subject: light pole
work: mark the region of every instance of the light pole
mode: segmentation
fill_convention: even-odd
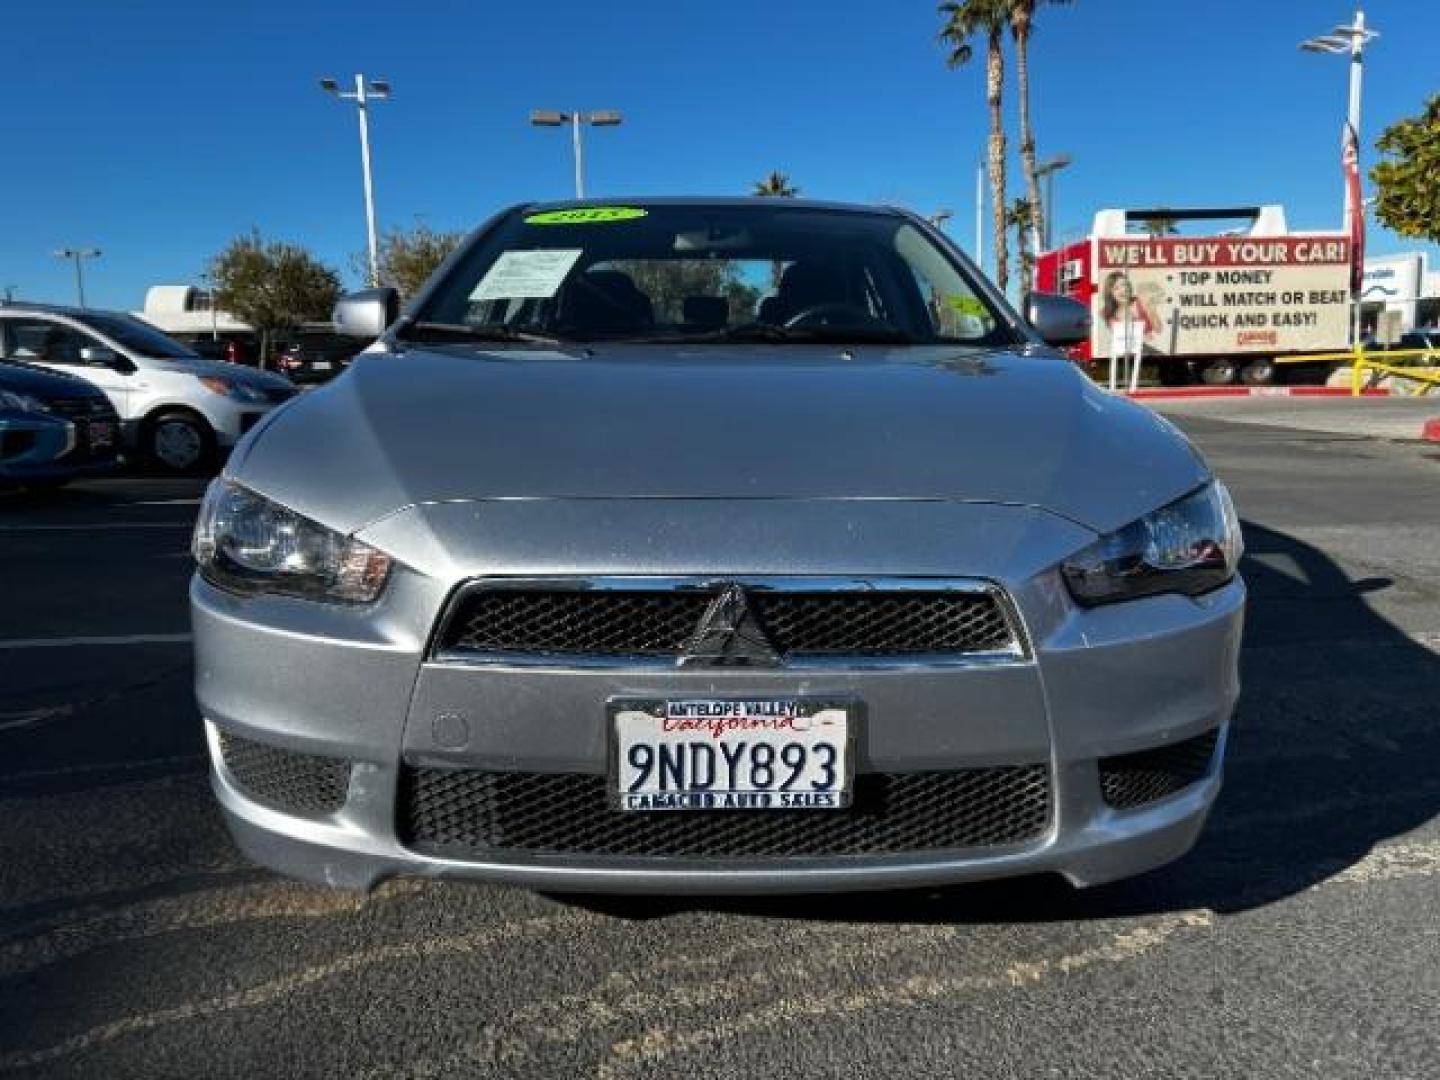
[[[1364,183],[1359,161],[1361,120],[1361,99],[1363,75],[1363,53],[1366,45],[1380,34],[1366,27],[1363,10],[1357,9],[1352,24],[1335,26],[1329,34],[1316,36],[1302,41],[1298,47],[1305,51],[1349,56],[1349,74],[1347,120],[1350,134],[1354,141],[1355,167],[1358,188]],[[1360,196],[1362,205],[1357,208],[1353,205],[1350,183],[1347,178],[1344,203],[1345,210],[1344,227],[1348,232],[1354,228],[1354,213],[1364,214],[1363,189]],[[1361,320],[1361,299],[1357,287],[1353,299],[1352,338],[1358,349]],[[1357,267],[1354,272],[1356,280],[1364,267]]]
[[[1059,154],[1040,164],[1036,169],[1037,179],[1044,179],[1046,183],[1045,204],[1043,210],[1043,247],[1048,250],[1053,243],[1053,227],[1055,219],[1054,174],[1072,163],[1071,157],[1066,154]]]
[[[379,285],[378,245],[369,136],[368,103],[372,100],[387,100],[391,94],[391,85],[388,80],[376,79],[367,82],[364,75],[356,73],[353,91],[341,91],[337,80],[328,76],[320,79],[321,88],[339,99],[356,101],[358,112],[365,202],[369,280],[371,286]]]
[[[1301,42],[1299,46],[1303,51],[1343,55],[1350,57],[1347,120],[1354,133],[1358,152],[1361,123],[1361,100],[1363,73],[1363,57],[1365,45],[1379,36],[1379,32],[1366,28],[1363,10],[1357,10],[1352,24],[1336,26],[1329,34],[1313,37]],[[1347,225],[1352,207],[1347,185],[1345,206]]]
[[[985,194],[984,190],[985,168],[983,163],[978,163],[976,171],[975,207],[975,223],[974,258],[976,267],[983,273],[983,264],[984,211]]]
[[[610,110],[584,112],[578,111],[568,112],[535,110],[530,113],[530,121],[533,126],[557,127],[569,124],[572,130],[576,198],[584,198],[584,173],[581,125],[586,124],[593,126],[619,126],[623,120],[621,112]]]
[[[54,252],[55,257],[73,260],[78,300],[78,306],[82,309],[86,307],[84,292],[82,263],[85,258],[98,258],[102,253],[99,248],[62,248]]]

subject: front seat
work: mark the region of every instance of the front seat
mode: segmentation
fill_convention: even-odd
[[[758,312],[758,321],[781,326],[804,310],[822,304],[847,304],[848,294],[845,276],[840,269],[830,264],[818,262],[797,262],[784,269],[776,294],[763,301]]]
[[[651,330],[654,324],[653,304],[626,273],[618,271],[590,271],[572,279],[561,294],[557,319],[560,328],[585,336],[618,336]]]

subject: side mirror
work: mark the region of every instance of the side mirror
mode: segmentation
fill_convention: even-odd
[[[1090,310],[1083,304],[1068,297],[1055,294],[1034,292],[1027,295],[1024,307],[1026,319],[1046,343],[1055,346],[1065,346],[1077,344],[1089,340],[1091,325]]]
[[[79,358],[82,363],[89,366],[106,367],[123,372],[132,369],[129,361],[107,346],[83,346],[79,352]]]
[[[397,290],[388,287],[369,289],[349,294],[341,298],[334,307],[332,318],[334,327],[337,333],[345,336],[372,341],[383,333],[388,326],[398,318],[400,305]]]

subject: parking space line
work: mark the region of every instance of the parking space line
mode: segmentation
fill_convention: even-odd
[[[0,639],[0,651],[45,648],[83,647],[102,647],[159,644],[189,644],[192,640],[192,635],[185,633],[170,634],[146,634],[103,636],[83,636],[18,639]]]
[[[275,1003],[306,987],[375,966],[400,961],[472,954],[527,940],[539,939],[553,944],[557,935],[598,922],[598,917],[584,913],[536,917],[477,929],[464,934],[387,944],[355,952],[263,982],[252,987],[159,1010],[135,1014],[97,1025],[51,1046],[0,1055],[0,1070],[25,1069],[72,1056],[123,1037],[193,1020],[207,1018],[240,1009],[252,1009]]]

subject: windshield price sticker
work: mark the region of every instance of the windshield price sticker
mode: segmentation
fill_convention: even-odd
[[[614,707],[616,794],[620,808],[629,811],[699,810],[836,810],[848,806],[850,785],[849,716],[845,705],[800,700],[748,701],[706,699],[628,702]]]
[[[582,249],[550,249],[510,251],[503,252],[495,261],[470,295],[471,300],[479,301],[501,299],[552,298],[582,253]]]
[[[536,225],[567,224],[595,224],[631,220],[647,216],[648,211],[642,208],[630,207],[584,207],[540,212],[527,216],[524,220],[525,224]]]

